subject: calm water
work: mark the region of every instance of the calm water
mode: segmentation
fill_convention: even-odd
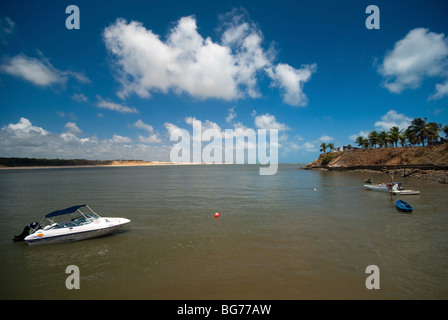
[[[281,165],[275,176],[259,176],[256,165],[217,165],[213,166],[186,166],[15,170],[0,170],[0,299],[336,299],[448,299],[448,186],[410,178],[402,179],[404,186],[423,191],[420,196],[403,196],[415,207],[412,215],[396,212],[389,194],[363,190],[363,180],[370,176],[376,182],[388,181],[390,177],[382,174],[324,172],[296,170],[297,165]],[[31,221],[38,221],[48,212],[84,203],[103,216],[127,217],[133,221],[120,232],[111,236],[72,243],[32,246],[11,241]],[[81,272],[80,290],[67,290],[65,267],[76,264]],[[380,290],[367,290],[365,269],[368,265],[377,265],[380,270]],[[215,211],[220,213],[219,219],[214,218]]]

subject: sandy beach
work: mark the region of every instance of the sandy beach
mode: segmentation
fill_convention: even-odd
[[[55,166],[15,166],[11,167],[5,166],[0,166],[0,170],[19,169],[46,169],[67,168],[75,168],[98,167],[120,167],[143,166],[157,166],[180,165],[200,165],[203,163],[179,163],[164,161],[151,161],[129,160],[114,160],[109,164],[87,165],[77,165]]]

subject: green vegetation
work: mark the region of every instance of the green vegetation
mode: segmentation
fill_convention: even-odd
[[[380,147],[381,148],[393,147],[398,147],[398,143],[402,147],[420,145],[426,146],[440,142],[445,140],[439,135],[442,131],[445,135],[445,137],[448,137],[448,125],[442,126],[442,124],[438,124],[435,122],[427,122],[427,119],[415,118],[411,123],[409,127],[401,131],[397,126],[392,127],[388,132],[382,131],[381,132],[373,131],[369,133],[367,138],[360,136],[355,140],[357,144],[364,149]]]
[[[40,159],[32,158],[0,158],[0,166],[2,165],[8,167],[15,167],[38,166],[72,166],[95,165],[108,165],[113,162],[109,160],[96,160],[74,159],[69,160],[61,159],[52,159],[38,158]]]
[[[330,153],[326,154],[322,160],[321,165],[324,166],[329,164],[333,158],[333,153]]]

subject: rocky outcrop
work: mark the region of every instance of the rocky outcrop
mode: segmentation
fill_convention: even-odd
[[[361,150],[353,150],[341,152],[331,152],[319,155],[319,158],[301,169],[317,169],[347,171],[348,170],[372,170],[404,176],[408,176],[426,179],[435,180],[441,183],[448,183],[448,144],[444,144],[435,146],[419,147],[388,148],[384,148]]]

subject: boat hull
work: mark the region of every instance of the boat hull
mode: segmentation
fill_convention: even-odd
[[[406,202],[399,200],[397,200],[396,205],[395,205],[398,210],[402,212],[412,212],[413,208],[411,205]]]
[[[370,190],[374,191],[387,192],[391,192],[391,189],[384,185],[364,185],[364,188]]]
[[[396,195],[419,195],[420,193],[420,191],[412,190],[403,190],[399,191],[393,191],[393,194]]]
[[[366,184],[365,183],[364,188],[369,190],[376,191],[391,193],[395,195],[419,195],[421,191],[416,190],[404,189],[398,189],[393,187],[389,187],[385,184],[381,184],[373,185]]]
[[[29,245],[33,245],[54,243],[78,241],[103,236],[114,232],[121,228],[125,224],[130,222],[130,219],[120,218],[102,218],[98,221],[84,226],[69,228],[63,228],[55,230],[44,231],[42,230],[38,230],[24,239]]]

